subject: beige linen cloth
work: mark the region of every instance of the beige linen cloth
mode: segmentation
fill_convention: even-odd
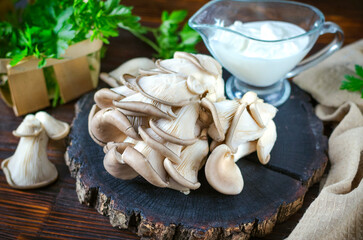
[[[363,115],[363,100],[358,92],[338,90],[345,74],[354,74],[354,64],[363,65],[363,39],[355,43],[345,47],[324,61],[294,78],[294,82],[303,89],[311,94],[319,103],[316,108],[316,113],[319,118],[324,121],[336,122],[337,126],[332,133],[329,139],[329,158],[331,165],[327,178],[321,182],[322,189],[317,198],[313,201],[296,227],[287,239],[292,240],[306,239],[358,240],[363,240]]]

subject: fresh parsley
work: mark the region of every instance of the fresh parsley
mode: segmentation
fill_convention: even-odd
[[[355,65],[355,68],[356,74],[358,77],[351,75],[346,75],[344,76],[346,80],[343,80],[340,89],[343,90],[347,90],[353,92],[359,91],[361,94],[361,98],[363,98],[363,67],[359,65]]]
[[[182,25],[187,15],[187,11],[179,10],[169,13],[165,11],[162,13],[160,26],[155,28],[141,26],[139,17],[132,14],[132,7],[121,5],[119,0],[36,0],[32,4],[28,4],[23,8],[13,8],[12,12],[4,17],[4,21],[0,21],[0,58],[11,58],[10,65],[14,66],[27,57],[33,56],[39,59],[38,65],[39,69],[45,66],[48,58],[60,59],[70,45],[88,39],[92,40],[99,39],[108,45],[110,37],[115,37],[119,35],[119,28],[127,30],[152,47],[155,51],[154,58],[171,58],[176,51],[196,52],[195,47],[197,43],[201,41],[200,35],[186,24]],[[53,106],[60,102],[59,87],[50,67],[44,69],[49,94],[53,99]],[[1,87],[5,89],[6,82]]]

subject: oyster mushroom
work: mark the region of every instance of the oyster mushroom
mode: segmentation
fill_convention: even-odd
[[[199,69],[193,72],[189,71],[183,73],[192,76],[191,80],[188,85],[192,90],[194,86],[202,86],[203,92],[207,92],[206,97],[213,102],[220,101],[225,99],[224,92],[224,82],[222,78],[222,68],[220,64],[216,60],[211,57],[207,55],[197,54],[193,54],[182,52],[175,52],[174,59],[183,59],[187,60],[192,63]]]
[[[270,120],[271,120],[275,117],[277,110],[273,105],[261,102],[255,102],[251,104],[250,103],[249,108],[251,115],[257,123],[259,126],[263,128],[266,127]]]
[[[153,120],[149,123],[151,128],[155,131],[158,135],[171,143],[182,145],[189,145],[193,143],[197,140],[195,137],[195,133],[197,121],[199,113],[199,108],[198,104],[193,103],[180,108],[177,112],[177,118],[171,120],[163,119],[159,119],[154,122]]]
[[[40,121],[46,132],[49,137],[54,140],[59,140],[65,138],[68,134],[70,130],[70,127],[68,123],[61,121],[58,120],[53,117],[47,113],[43,111],[40,111],[35,114],[36,119]],[[16,132],[13,133],[16,134]]]
[[[208,158],[205,166],[205,170],[206,178],[208,182],[213,188],[221,193],[229,195],[234,195],[238,194],[242,191],[244,184],[243,178],[241,172],[239,168],[235,163],[233,154],[230,148],[227,145],[223,144],[215,148]]]
[[[131,124],[128,118],[120,111],[114,108],[105,108],[98,111],[95,105],[91,110],[89,118],[89,133],[92,139],[98,144],[102,146],[106,145],[107,142],[121,142],[128,136],[129,136],[137,140],[141,140],[139,136]]]
[[[209,126],[208,133],[211,138],[217,142],[221,142],[225,140],[225,135],[231,124],[233,118],[237,109],[240,104],[234,100],[226,100],[214,103],[213,103],[206,98],[201,99],[201,105],[205,108],[209,110],[211,114],[213,119],[213,123]]]
[[[135,94],[127,97],[118,102],[114,101],[113,104],[119,108],[127,115],[138,116],[153,116],[157,117],[171,119],[170,118],[175,118],[176,116],[172,109],[171,105],[166,105],[146,97],[140,93]],[[135,107],[135,103],[139,103]]]
[[[184,75],[178,74],[157,74],[159,75],[141,76],[136,79],[135,85],[138,91],[148,98],[156,101],[163,104],[171,106],[183,106],[188,104],[192,102],[196,102],[198,99],[198,95],[190,91],[187,86],[187,81]],[[171,95],[170,92],[176,93]]]
[[[107,88],[102,88],[96,92],[94,96],[94,100],[98,107],[102,109],[103,108],[111,107],[113,106],[112,102],[115,100],[117,101],[122,99],[125,98],[121,95]]]
[[[154,62],[151,59],[142,57],[140,58],[134,58],[130,60],[127,61],[111,72],[109,74],[116,79],[120,80],[123,84],[123,76],[124,74],[128,74],[136,76],[138,74],[139,70],[140,69],[144,69],[146,70],[154,68],[155,66]]]
[[[136,101],[121,101],[119,102],[115,101],[114,100],[113,105],[121,109],[127,114],[128,112],[130,115],[141,116],[146,116],[162,118],[171,119],[171,116],[166,113],[162,111],[157,107],[149,103],[147,103]]]
[[[260,163],[264,164],[264,165],[268,163],[270,159],[270,153],[275,143],[277,137],[276,128],[274,121],[270,120],[263,135],[258,139],[257,144],[257,153]]]
[[[54,164],[49,161],[46,153],[48,141],[48,136],[54,140],[58,140],[65,137],[69,131],[69,126],[68,124],[55,119],[45,112],[40,112],[35,115],[27,115],[17,129],[12,133],[16,136],[20,137],[20,140],[14,155],[6,159],[1,163],[1,167],[3,170],[7,181],[11,187],[21,189],[31,189],[45,186],[53,182],[57,179],[58,173]]]
[[[104,148],[105,156],[103,162],[105,168],[107,172],[111,174],[113,176],[120,179],[127,180],[132,179],[139,175],[134,169],[125,163],[122,159],[122,154],[127,147],[133,147],[133,144],[127,143],[119,143],[109,142]]]
[[[206,134],[207,130],[206,129],[201,132],[200,139],[193,144],[186,147],[181,153],[181,162],[177,164],[173,164],[167,157],[164,161],[164,166],[169,175],[179,184],[193,190],[199,188],[200,184],[197,177],[201,165],[203,160],[207,155],[209,151],[209,148]]]
[[[238,108],[233,119],[230,127],[227,134],[225,143],[230,147],[233,152],[236,152],[239,145],[246,142],[255,140],[262,136],[265,129],[260,127],[252,117],[247,110],[247,106],[245,102],[238,107]]]

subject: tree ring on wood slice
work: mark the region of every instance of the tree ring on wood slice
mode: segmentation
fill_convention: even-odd
[[[276,223],[284,221],[302,206],[304,196],[310,186],[320,180],[327,163],[327,140],[323,133],[323,123],[315,116],[310,97],[292,83],[292,93],[289,100],[280,107],[275,119],[278,135],[276,143],[271,153],[271,161],[263,167],[258,161],[257,154],[253,153],[241,160],[237,163],[243,175],[245,186],[241,194],[233,196],[224,195],[216,191],[207,183],[203,169],[199,173],[200,188],[186,195],[177,191],[153,186],[140,177],[126,181],[114,178],[103,167],[104,154],[102,148],[95,143],[88,134],[87,125],[88,114],[93,104],[93,93],[87,94],[78,101],[76,107],[76,114],[69,139],[69,144],[65,157],[68,166],[77,183],[77,192],[80,202],[96,208],[98,212],[110,218],[111,224],[115,227],[131,229],[140,236],[155,239],[246,239],[252,236],[263,236],[271,232]]]

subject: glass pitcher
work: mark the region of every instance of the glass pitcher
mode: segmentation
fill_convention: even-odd
[[[254,91],[267,102],[278,107],[288,99],[291,89],[287,78],[292,77],[323,60],[341,47],[344,37],[343,32],[339,26],[331,22],[325,22],[324,15],[315,7],[302,3],[286,1],[248,0],[219,0],[210,2],[205,5],[189,19],[189,25],[200,33],[209,51],[232,75],[226,82],[226,94],[231,99],[240,98],[248,91]],[[301,61],[308,53],[315,43],[319,36],[326,33],[334,33],[335,37],[331,43],[317,53]]]

